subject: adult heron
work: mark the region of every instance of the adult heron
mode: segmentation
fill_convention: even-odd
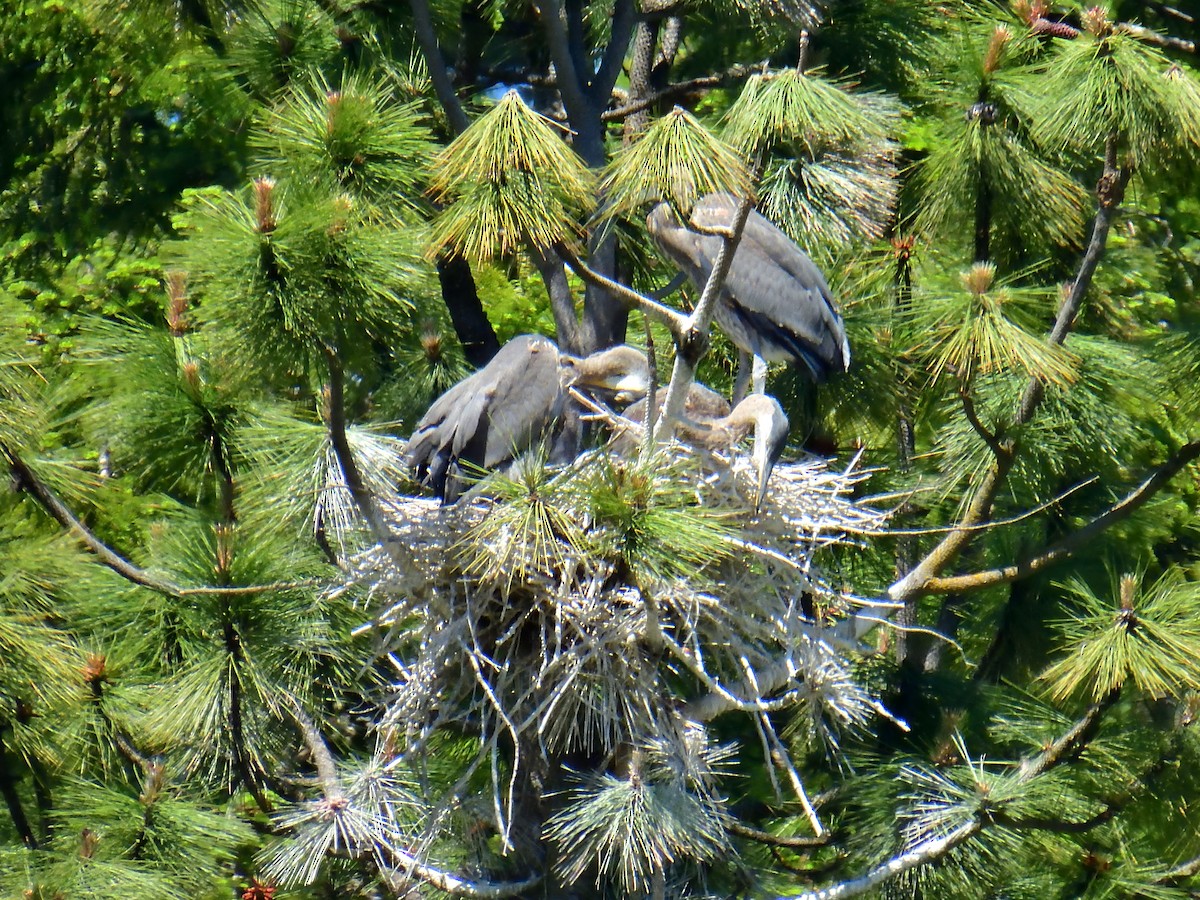
[[[414,430],[408,444],[405,460],[418,481],[431,487],[447,503],[455,502],[460,492],[463,466],[484,470],[497,470],[543,441],[556,443],[573,412],[568,406],[568,387],[575,385],[610,391],[619,403],[626,403],[646,392],[650,373],[644,354],[629,346],[618,346],[581,358],[562,353],[550,339],[539,335],[522,335],[505,344],[486,366],[449,389],[434,402]]]
[[[814,383],[822,383],[834,373],[849,369],[850,352],[842,320],[823,274],[812,261],[785,233],[756,211],[750,211],[714,311],[714,319],[743,354],[753,355],[754,392],[764,392],[767,362],[785,361],[805,368]],[[661,203],[650,212],[646,223],[653,238],[698,288],[704,289],[722,246],[722,237],[702,231],[730,227],[740,201],[727,193],[713,193],[700,198],[691,209],[690,221],[699,231],[682,224],[669,204]],[[745,389],[745,372],[741,372],[735,398]]]

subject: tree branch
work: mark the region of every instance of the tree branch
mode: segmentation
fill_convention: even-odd
[[[643,97],[639,97],[620,107],[607,110],[600,115],[604,122],[616,121],[645,110],[662,101],[707,88],[717,87],[729,80],[743,78],[761,68],[761,64],[752,66],[738,64],[730,67],[720,73],[699,77],[682,82],[674,83]]]
[[[678,341],[688,326],[689,318],[675,310],[657,302],[608,277],[596,272],[580,260],[576,254],[564,243],[560,242],[554,245],[554,249],[569,267],[585,282],[608,291],[625,302],[627,306],[638,309],[644,314],[661,322]]]
[[[923,588],[928,593],[950,593],[975,590],[1026,578],[1072,556],[1109,527],[1127,518],[1150,499],[1187,465],[1200,456],[1200,441],[1193,441],[1183,446],[1129,494],[1102,514],[1041,552],[1015,564],[964,575],[929,578]]]
[[[908,600],[924,592],[929,582],[943,571],[969,541],[973,530],[961,526],[973,526],[985,521],[1013,463],[1017,448],[1016,440],[1008,439],[1001,442],[1006,453],[996,457],[982,479],[971,502],[958,525],[921,559],[910,572],[890,586],[887,593],[891,600]],[[1132,172],[1128,166],[1117,168],[1117,135],[1109,135],[1105,148],[1105,168],[1097,184],[1098,206],[1089,243],[1070,291],[1062,304],[1047,340],[1051,345],[1062,345],[1069,333],[1089,288],[1097,266],[1105,251],[1108,234]],[[1014,417],[1014,424],[1019,427],[1030,421],[1044,398],[1045,384],[1034,376],[1029,382]]]
[[[748,196],[740,201],[729,227],[729,233],[721,235],[722,244],[701,295],[691,316],[687,319],[683,332],[675,336],[677,348],[671,380],[662,403],[662,411],[653,426],[654,444],[660,443],[669,436],[682,411],[688,390],[694,379],[696,367],[707,348],[711,320],[723,286],[753,204],[753,198]]]
[[[181,589],[171,582],[155,577],[118,554],[101,541],[74,514],[36,475],[13,448],[5,444],[0,444],[0,452],[7,461],[18,486],[37,501],[42,508],[66,530],[82,541],[85,546],[104,565],[131,582],[149,588],[165,595],[177,597],[182,596]]]
[[[416,37],[421,48],[435,93],[446,115],[452,130],[455,134],[460,134],[468,128],[469,121],[456,93],[440,48],[433,23],[428,0],[410,0],[410,7],[413,15]]]
[[[885,862],[863,875],[826,888],[795,896],[788,900],[837,900],[862,894],[906,871],[935,862],[943,857],[956,847],[978,834],[989,824],[1000,824],[993,813],[963,823],[946,835],[925,841],[916,847]],[[1029,781],[1056,766],[1076,758],[1096,733],[1102,716],[1118,699],[1120,692],[1118,687],[1088,708],[1081,719],[1037,756],[1023,761],[1018,772],[1021,781]]]
[[[834,836],[833,832],[826,831],[823,835],[816,837],[807,836],[795,837],[781,837],[759,829],[755,829],[735,821],[726,825],[726,831],[731,834],[769,846],[791,849],[810,849],[826,846],[832,842]]]
[[[594,107],[602,107],[611,94],[612,89],[621,73],[623,65],[637,21],[637,8],[634,0],[616,0],[611,23],[610,38],[599,67],[587,91]]]
[[[344,390],[344,371],[339,357],[332,348],[325,345],[322,349],[326,359],[330,375],[328,397],[328,428],[332,445],[348,489],[375,538],[385,548],[390,545],[392,534],[374,498],[363,480],[347,436]]]

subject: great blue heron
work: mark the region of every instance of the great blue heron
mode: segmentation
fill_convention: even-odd
[[[789,422],[782,408],[774,398],[764,394],[753,394],[743,399],[732,409],[722,396],[701,384],[692,383],[686,396],[682,418],[675,431],[682,440],[707,449],[729,449],[743,439],[748,433],[753,432],[751,459],[757,475],[756,509],[762,505],[770,475],[785,446],[789,430]],[[644,400],[631,405],[623,415],[632,421],[643,423],[646,417],[646,404]]]
[[[537,335],[522,335],[505,344],[486,366],[449,389],[433,403],[410,437],[405,460],[418,481],[431,487],[447,504],[457,499],[464,464],[479,470],[495,470],[544,440],[554,441],[567,417],[567,389],[574,384],[611,391],[619,402],[626,403],[645,392],[650,378],[646,356],[633,348],[621,345],[581,358],[562,353],[550,339]]]
[[[849,368],[850,352],[843,323],[823,274],[812,261],[785,233],[756,211],[750,211],[713,315],[716,321],[742,353],[754,356],[754,391],[763,393],[767,361],[784,361],[803,366],[816,384],[824,381],[832,374]],[[681,224],[669,204],[661,203],[648,214],[647,226],[654,239],[697,287],[702,289],[709,278],[722,245],[721,236],[701,233]],[[697,200],[690,213],[691,223],[701,229],[728,228],[740,202],[729,194],[714,192]]]

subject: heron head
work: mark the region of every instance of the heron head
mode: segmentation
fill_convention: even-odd
[[[650,371],[646,356],[642,351],[627,345],[617,345],[582,358],[564,355],[563,367],[571,383],[612,392],[616,403],[627,404],[645,395],[649,389]]]
[[[753,428],[754,440],[751,458],[757,474],[757,491],[755,505],[756,511],[760,508],[765,496],[770,475],[786,444],[789,431],[789,422],[780,404],[773,398],[764,394],[752,394],[739,403],[727,419],[730,424],[748,429]]]

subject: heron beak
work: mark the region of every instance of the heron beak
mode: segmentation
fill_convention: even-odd
[[[779,404],[772,399],[770,408],[764,410],[755,418],[755,433],[752,460],[758,475],[758,487],[755,505],[756,514],[760,511],[766,494],[770,476],[786,445],[789,429],[789,423]]]

